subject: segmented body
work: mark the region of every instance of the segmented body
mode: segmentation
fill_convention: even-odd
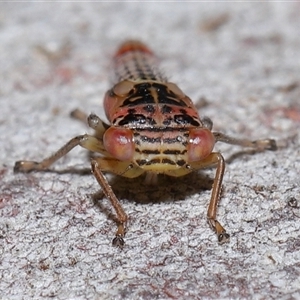
[[[135,146],[132,161],[137,165],[145,170],[160,173],[164,173],[175,176],[181,176],[191,171],[186,167],[189,159],[188,154],[188,147],[191,128],[202,128],[203,126],[196,109],[190,98],[185,95],[176,85],[167,81],[157,67],[157,60],[153,53],[142,43],[135,41],[130,41],[123,44],[117,52],[114,58],[114,64],[116,77],[119,82],[107,93],[104,103],[107,116],[112,126],[127,128],[132,131]]]

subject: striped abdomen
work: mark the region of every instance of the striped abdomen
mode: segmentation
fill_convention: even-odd
[[[119,49],[116,53],[114,57],[114,71],[116,79],[116,82],[120,82],[124,80],[132,80],[136,81],[143,80],[153,80],[162,82],[166,81],[157,67],[157,59],[149,48],[142,43],[137,41],[127,41],[121,45]]]

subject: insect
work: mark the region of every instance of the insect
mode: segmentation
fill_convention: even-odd
[[[229,235],[217,219],[216,214],[221,191],[222,182],[225,166],[224,157],[218,152],[212,152],[216,142],[222,142],[245,147],[250,147],[260,151],[265,150],[276,150],[276,142],[272,139],[264,139],[253,141],[246,139],[236,139],[219,132],[212,132],[212,121],[207,118],[200,118],[192,100],[182,92],[177,85],[166,80],[158,68],[156,58],[151,50],[144,44],[138,41],[127,41],[122,44],[113,57],[113,61],[116,78],[116,83],[106,94],[104,100],[104,107],[106,115],[110,123],[107,124],[94,114],[90,114],[87,118],[88,125],[95,131],[94,135],[85,134],[74,137],[54,154],[39,162],[22,160],[15,163],[14,172],[43,171],[78,145],[100,155],[91,158],[91,164],[92,172],[104,193],[114,207],[117,217],[117,230],[112,244],[120,247],[124,245],[124,238],[126,231],[127,216],[115,194],[104,175],[105,171],[129,178],[135,178],[145,173],[145,180],[149,183],[155,183],[159,174],[165,174],[170,176],[179,177],[206,167],[216,166],[216,170],[207,215],[210,224],[217,234],[219,243],[228,241]]]

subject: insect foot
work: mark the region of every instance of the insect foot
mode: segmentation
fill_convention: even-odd
[[[125,243],[123,238],[121,237],[123,236],[117,235],[116,236],[113,240],[112,243],[112,245],[119,248],[123,248],[123,247]]]
[[[266,139],[264,140],[259,140],[252,142],[257,145],[256,146],[257,148],[263,151],[264,150],[276,151],[277,149],[277,145],[275,140],[273,139]]]
[[[215,231],[217,233],[218,241],[221,245],[222,244],[226,243],[230,241],[230,236],[219,222],[216,220],[208,218],[208,221],[211,226]]]
[[[230,241],[230,235],[228,233],[224,232],[225,233],[218,234],[218,242],[221,244],[223,244]]]
[[[15,165],[13,170],[15,173],[22,172],[29,172],[35,170],[37,170],[37,165],[38,167],[39,163],[34,161],[18,161],[14,163],[16,164]]]

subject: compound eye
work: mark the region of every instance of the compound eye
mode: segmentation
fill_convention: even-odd
[[[134,153],[135,149],[134,144],[132,131],[128,129],[111,127],[110,128],[106,130],[103,137],[103,141],[105,149],[115,158],[121,161],[123,161],[132,160]]]
[[[194,128],[196,129],[191,129],[189,133],[189,137],[187,149],[188,158],[189,162],[198,161],[203,159],[207,157],[212,151],[214,147],[215,141],[215,139],[213,135],[210,130],[203,128]]]
[[[128,95],[130,91],[134,88],[134,83],[130,81],[126,80],[120,82],[113,87],[113,91],[115,95],[122,97]]]

